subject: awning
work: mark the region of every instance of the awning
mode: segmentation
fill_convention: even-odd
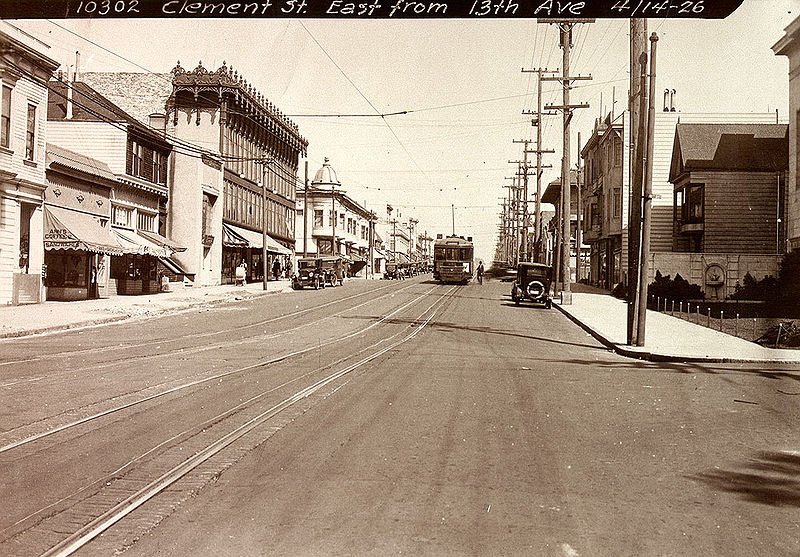
[[[159,258],[159,262],[167,269],[173,273],[177,275],[185,275],[189,274],[183,269],[177,261],[171,258]]]
[[[123,248],[109,229],[105,228],[91,215],[59,207],[45,205],[43,213],[44,219],[44,250],[62,250],[73,249],[111,255],[123,255]]]
[[[182,252],[187,250],[187,247],[180,246],[171,240],[154,232],[139,230],[138,233],[145,238],[156,244],[169,249],[174,252]]]
[[[244,244],[238,243],[222,244],[231,247],[249,247],[255,249],[263,249],[263,233],[247,229],[231,224],[223,223],[223,231],[233,239],[238,239],[245,242]],[[271,253],[286,255],[291,255],[292,251],[279,243],[279,242],[267,234],[267,251]]]
[[[223,247],[247,247],[248,243],[246,239],[240,235],[235,232],[229,225],[223,223]]]
[[[161,258],[166,258],[171,255],[171,251],[167,248],[157,245],[133,231],[126,230],[112,229],[114,233],[117,237],[119,242],[123,247],[123,252],[129,254],[134,254],[151,256]]]

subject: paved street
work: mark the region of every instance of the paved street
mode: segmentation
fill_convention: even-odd
[[[800,450],[797,424],[800,417],[800,365],[645,363],[612,353],[557,310],[514,306],[508,297],[509,283],[492,282],[453,287],[421,277],[404,281],[350,281],[342,287],[274,295],[149,319],[0,343],[2,397],[0,555],[40,555],[92,521],[113,523],[107,530],[87,530],[69,547],[84,555],[110,555],[126,547],[125,555],[629,555],[797,555],[800,551]],[[191,468],[180,468],[224,439],[233,440]]]

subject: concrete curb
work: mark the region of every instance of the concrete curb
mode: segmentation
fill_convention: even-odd
[[[192,309],[193,308],[207,305],[235,303],[262,297],[267,295],[285,293],[281,289],[280,290],[266,291],[230,293],[235,296],[242,296],[240,300],[224,298],[216,298],[208,300],[195,300],[171,307],[158,309],[149,314],[139,315],[132,313],[126,313],[114,316],[92,319],[57,325],[0,333],[0,340],[4,339],[19,338],[49,333],[53,333],[79,329],[108,324],[117,323],[130,320],[155,318]]]
[[[713,357],[685,356],[661,354],[640,350],[631,349],[613,342],[566,310],[559,304],[553,302],[553,307],[557,308],[564,315],[579,326],[606,347],[623,356],[631,358],[656,362],[701,363],[723,363],[796,364],[800,363],[796,360],[774,359],[721,358]]]

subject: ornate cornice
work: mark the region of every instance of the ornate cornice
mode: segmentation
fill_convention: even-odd
[[[177,108],[178,93],[190,93],[197,104],[202,93],[216,94],[216,101],[223,110],[221,117],[222,122],[227,118],[232,105],[239,107],[235,112],[242,112],[255,118],[255,122],[267,129],[278,138],[288,143],[297,150],[305,153],[309,142],[299,132],[298,126],[237,72],[224,63],[216,70],[208,70],[200,62],[194,70],[187,71],[179,63],[171,70],[173,90],[167,104],[167,111]]]

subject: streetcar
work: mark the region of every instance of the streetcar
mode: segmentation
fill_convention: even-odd
[[[438,234],[434,245],[434,265],[433,278],[443,283],[459,283],[466,284],[472,279],[474,272],[474,246],[471,237],[457,236],[453,235],[445,238]]]

